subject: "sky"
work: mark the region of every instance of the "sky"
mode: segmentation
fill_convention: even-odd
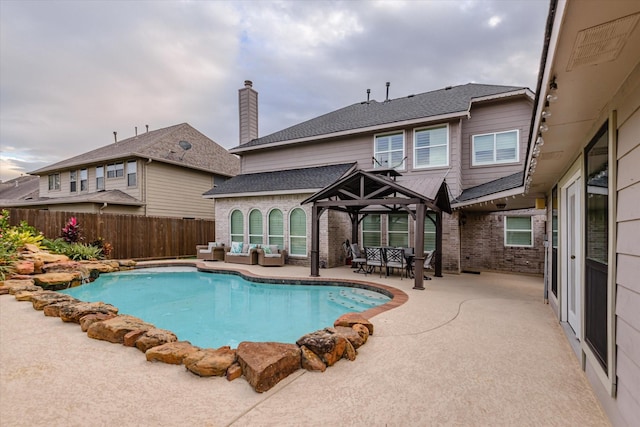
[[[326,1],[113,1],[0,0],[0,180],[4,181],[70,157],[113,143],[115,130],[119,140],[134,136],[136,125],[139,133],[186,122],[226,149],[238,146],[238,91],[248,79],[259,94],[259,137],[352,104],[366,100],[366,90],[371,88],[371,99],[382,101],[386,95],[385,83],[390,81],[389,98],[398,98],[471,82],[476,83],[523,86],[535,91],[548,9],[548,0]]]

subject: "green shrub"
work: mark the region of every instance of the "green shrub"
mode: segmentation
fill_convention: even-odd
[[[97,247],[85,244],[79,243],[73,243],[69,245],[68,252],[64,254],[73,260],[94,260],[102,258],[102,250]]]

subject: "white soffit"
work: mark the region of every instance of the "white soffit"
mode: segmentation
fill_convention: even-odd
[[[640,19],[640,13],[634,14],[579,31],[577,35],[573,50],[567,66],[567,71],[571,71],[575,68],[586,65],[594,65],[615,60],[624,46]]]

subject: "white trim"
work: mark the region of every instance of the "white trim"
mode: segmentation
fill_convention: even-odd
[[[392,168],[396,170],[403,171],[407,170],[406,153],[406,134],[404,130],[390,131],[392,132],[378,133],[373,135],[373,156],[375,160],[373,160],[373,168]],[[399,166],[395,167],[391,164],[384,166],[385,165],[375,166],[378,164],[376,156],[378,153],[376,150],[377,140],[379,137],[392,136],[394,135],[402,135],[402,161]],[[384,152],[389,154],[394,152],[398,150],[391,150]]]
[[[262,241],[258,244],[264,244],[264,216],[262,212],[259,208],[251,208],[247,215],[247,229],[248,243],[254,243],[250,241],[252,237],[260,237]],[[251,214],[254,212],[258,212],[260,215],[261,223],[261,227],[260,234],[251,234]]]
[[[284,212],[280,208],[276,207],[271,207],[268,211],[266,215],[266,223],[267,245],[271,245],[275,244],[271,242],[271,237],[278,238],[282,239],[282,249],[284,249],[285,243],[285,222],[284,218],[285,218]],[[270,225],[270,215],[275,211],[279,211],[282,218],[282,235],[272,235]]]
[[[535,97],[532,91],[527,88],[523,88],[515,91],[508,92],[472,98],[470,103],[472,104],[476,102],[480,102],[484,101],[500,99],[520,95],[525,95],[533,101]]]
[[[534,247],[534,243],[533,222],[532,216],[528,215],[505,215],[503,224],[504,238],[504,246],[507,247],[530,247],[528,248]],[[508,218],[529,218],[529,222],[530,244],[528,245],[509,244],[507,236],[509,231],[525,232],[527,230],[514,230],[507,227]]]
[[[233,193],[229,194],[208,195],[204,195],[203,198],[208,199],[238,198],[246,197],[265,196],[281,195],[304,194],[313,194],[323,189],[321,187],[316,189],[310,189],[288,190],[279,190],[273,191]]]
[[[299,207],[295,207],[289,211],[287,219],[288,239],[288,248],[289,246],[288,254],[290,257],[297,258],[308,258],[308,241],[309,243],[308,234],[309,226],[308,222],[309,220],[309,216],[303,208]],[[298,254],[292,253],[293,249],[291,242],[292,235],[291,224],[291,217],[292,213],[297,210],[302,211],[305,216],[305,232],[304,236],[305,242],[305,254]],[[295,235],[292,237],[299,238],[304,237],[300,235]]]
[[[233,222],[232,219],[234,212],[239,211],[242,216],[242,238],[241,242],[245,242],[245,223],[244,225],[245,219],[245,215],[240,208],[233,208],[229,213],[229,235],[230,245],[231,247],[231,242],[233,242],[233,236],[240,236],[237,234],[232,233]]]
[[[520,151],[520,133],[519,129],[511,129],[511,130],[492,132],[481,134],[475,134],[471,136],[471,166],[492,166],[513,163],[519,163]],[[498,134],[513,133],[511,132],[516,132],[515,147],[515,159],[511,159],[500,161],[496,159],[497,153],[496,139]],[[475,158],[475,137],[490,136],[488,135],[493,135],[493,161],[478,163]]]
[[[450,167],[450,149],[449,124],[445,123],[426,127],[413,128],[413,163],[412,165],[413,169],[430,169],[446,167]],[[416,151],[419,149],[436,148],[434,147],[417,147],[417,139],[416,134],[420,132],[443,128],[444,126],[446,133],[446,141],[445,145],[446,151],[446,159],[445,164],[431,165],[417,165],[417,156]]]
[[[521,186],[508,190],[506,190],[470,200],[462,202],[456,203],[452,203],[450,207],[457,209],[473,205],[480,203],[489,202],[499,199],[513,196],[522,195],[525,191],[525,187],[521,185]],[[529,194],[532,198],[535,194]]]

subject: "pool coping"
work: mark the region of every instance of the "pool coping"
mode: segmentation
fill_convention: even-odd
[[[262,276],[241,268],[227,268],[221,269],[208,265],[203,262],[194,260],[173,260],[169,261],[149,261],[139,262],[133,269],[172,267],[194,267],[199,271],[222,274],[238,275],[247,280],[256,283],[279,284],[310,285],[342,286],[360,288],[380,293],[389,297],[391,300],[379,306],[368,309],[358,313],[368,320],[377,315],[401,306],[408,301],[408,295],[400,289],[382,284],[359,280],[332,278],[309,277],[305,278],[286,276],[279,276],[275,278]]]

